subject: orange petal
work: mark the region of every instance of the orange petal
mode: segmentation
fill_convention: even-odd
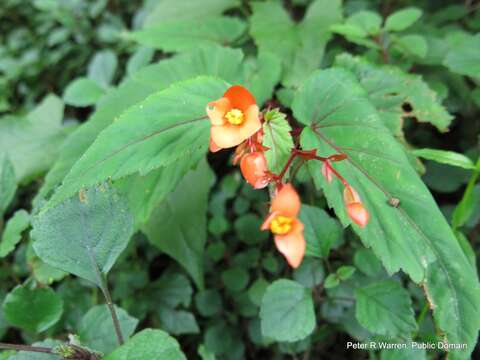
[[[254,97],[245,87],[238,85],[234,85],[227,90],[224,95],[230,102],[232,107],[243,111],[244,112],[252,105],[256,105],[256,101]]]
[[[224,115],[233,108],[232,107],[228,98],[223,97],[216,101],[210,102],[207,106],[206,110],[207,114],[210,119],[212,125],[222,125],[227,121],[224,119]]]
[[[238,145],[247,139],[238,131],[240,130],[233,125],[229,125],[227,124],[223,126],[211,126],[211,138],[219,147],[224,148],[230,148]]]
[[[239,131],[244,139],[246,139],[252,136],[259,131],[262,127],[259,116],[259,109],[257,105],[252,105],[246,109],[245,114],[245,120],[243,124],[238,127]]]
[[[260,228],[262,231],[269,230],[270,230],[270,225],[272,221],[278,214],[278,212],[270,212],[267,217],[264,221]]]
[[[209,148],[211,152],[217,152],[221,150],[223,149],[219,147],[218,147],[212,139],[210,137],[210,143]]]
[[[349,204],[356,203],[361,203],[361,201],[360,197],[356,191],[352,186],[348,185],[344,188],[343,196],[345,205],[348,206]]]
[[[347,207],[347,211],[348,215],[352,221],[359,225],[362,228],[366,226],[369,220],[369,214],[362,204],[358,202],[353,202],[355,203],[348,204]]]
[[[245,155],[242,159],[240,165],[241,171],[243,176],[246,180],[252,187],[256,189],[260,189],[264,188],[268,185],[269,181],[269,177],[267,175],[267,163],[264,155],[260,152],[254,152]]]
[[[287,261],[293,268],[297,268],[301,263],[305,253],[306,245],[303,232],[304,227],[302,223],[296,219],[295,219],[292,230],[288,233],[284,235],[276,235],[274,239],[275,239],[275,243],[278,250],[280,252],[284,255]]]
[[[280,213],[282,215],[289,217],[296,218],[300,210],[301,202],[298,194],[291,184],[285,184],[273,199],[271,206],[271,211]]]

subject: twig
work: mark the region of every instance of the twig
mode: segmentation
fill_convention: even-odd
[[[0,349],[8,350],[25,351],[41,353],[54,354],[53,349],[51,348],[35,346],[15,344],[1,343],[0,344]]]

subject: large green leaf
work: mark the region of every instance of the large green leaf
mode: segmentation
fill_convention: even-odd
[[[12,200],[15,194],[17,188],[15,172],[13,165],[10,160],[8,156],[4,155],[0,157],[0,219]]]
[[[356,317],[360,324],[373,333],[393,337],[400,336],[408,339],[417,328],[409,294],[398,282],[391,280],[385,280],[385,281],[374,283],[365,287],[357,288],[355,292],[356,300]]]
[[[267,289],[262,300],[260,313],[261,323],[261,329],[263,336],[271,338],[277,341],[286,341],[291,342],[303,339],[309,335],[314,329],[316,323],[312,297],[311,293],[309,289],[294,281],[283,279],[274,281]]]
[[[325,46],[331,36],[329,29],[331,25],[342,20],[341,0],[315,0],[308,8],[304,18],[298,25],[291,19],[289,13],[285,10],[280,2],[269,1],[252,3],[253,14],[251,18],[251,25],[250,32],[260,51],[267,51],[278,56],[282,60],[284,67],[283,84],[287,86],[298,86],[314,70],[319,67],[323,56]]]
[[[61,317],[63,310],[63,301],[50,287],[40,288],[35,288],[28,284],[24,284],[16,287],[7,295],[3,303],[3,310],[7,321],[11,324],[33,333],[45,331],[57,322]]]
[[[161,24],[173,20],[185,20],[203,18],[220,15],[226,10],[240,5],[241,1],[239,0],[204,0],[200,1],[196,0],[184,0],[180,1],[176,0],[157,0],[159,1],[150,2],[152,7],[148,8],[147,7],[148,13],[144,23],[145,27],[149,27]]]
[[[435,92],[429,88],[420,76],[405,73],[397,68],[390,66],[377,66],[359,57],[354,57],[348,54],[342,54],[336,58],[335,65],[343,67],[353,72],[368,94],[369,99],[376,108],[385,125],[397,136],[402,136],[403,117],[414,117],[420,122],[429,122],[443,132],[447,130],[453,118],[442,105]],[[405,103],[412,107],[407,113],[402,107]]]
[[[36,176],[46,171],[55,160],[58,155],[58,150],[67,135],[73,128],[72,126],[62,126],[63,114],[63,102],[57,97],[53,95],[49,95],[31,112],[25,117],[21,117],[7,116],[0,120],[0,153],[7,155],[13,164],[18,182],[26,183]]]
[[[179,262],[190,274],[199,288],[203,288],[203,256],[207,233],[207,201],[209,192],[213,179],[213,174],[206,162],[201,162],[196,169],[187,174],[180,182],[174,192],[169,195],[154,211],[150,220],[142,229],[153,244]]]
[[[452,72],[477,78],[480,77],[480,34],[469,37],[459,43],[452,46],[443,62],[443,64],[449,68]]]
[[[164,331],[151,329],[145,329],[134,336],[123,345],[104,358],[104,360],[125,360],[154,359],[177,360],[186,360],[185,356],[182,352],[178,343],[175,339],[171,337]]]
[[[230,44],[238,38],[245,32],[246,26],[244,22],[237,18],[224,16],[202,19],[200,18],[176,21],[170,21],[159,25],[134,32],[128,35],[129,38],[143,45],[148,46],[168,52],[184,51],[194,48],[216,44],[225,46]]]
[[[110,312],[107,305],[97,305],[88,311],[81,320],[78,329],[78,335],[82,344],[96,351],[99,351],[105,354],[109,353],[118,347],[118,340],[116,336],[114,327]],[[132,335],[138,323],[137,319],[131,316],[124,310],[118,307],[115,307],[123,336],[127,339]]]
[[[364,228],[352,225],[366,246],[371,247],[390,274],[402,269],[416,282],[423,286],[437,325],[449,343],[466,343],[470,346],[465,350],[452,350],[452,357],[465,358],[473,349],[480,324],[480,316],[477,304],[480,300],[480,290],[477,276],[428,190],[409,163],[402,148],[383,124],[364,90],[351,74],[339,68],[315,73],[297,94],[293,107],[295,118],[309,127],[302,132],[301,143],[304,149],[317,148],[320,155],[325,156],[338,153],[345,153],[348,159],[335,163],[335,167],[359,193],[370,215],[370,223]],[[343,185],[338,181],[328,184],[321,174],[321,162],[309,162],[309,168],[317,186],[323,189],[328,201],[344,225],[350,224],[342,199]]]
[[[30,224],[30,215],[24,210],[22,209],[15,212],[15,214],[11,217],[7,223],[4,231],[1,238],[0,249],[0,257],[4,257],[14,250],[17,243],[21,240],[21,236],[22,232],[28,228]]]
[[[418,149],[411,152],[416,156],[421,157],[428,160],[432,160],[440,163],[459,167],[470,170],[475,169],[475,165],[471,159],[462,154],[456,152],[425,148],[426,149]]]
[[[116,194],[113,190],[102,185],[82,191],[79,196],[72,197],[66,201],[51,208],[34,217],[31,235],[34,240],[33,246],[36,253],[43,261],[54,267],[91,281],[102,288],[103,282],[102,276],[108,273],[115,261],[127,245],[133,231],[133,218],[127,207],[126,200]]]
[[[270,149],[264,153],[266,158],[269,170],[277,174],[280,173],[287,162],[294,144],[290,133],[291,127],[286,119],[286,115],[282,113],[277,109],[273,109],[265,114],[263,128],[264,136],[263,145]]]
[[[139,104],[133,106],[112,124],[99,134],[96,140],[73,167],[60,187],[49,202],[50,206],[70,196],[83,187],[93,185],[109,178],[116,179],[136,173],[145,174],[157,168],[171,164],[183,158],[183,160],[196,159],[196,152],[205,153],[209,145],[210,125],[205,110],[206,104],[213,99],[220,98],[227,87],[226,83],[219,79],[208,77],[198,77],[198,78],[176,84],[149,97]]]

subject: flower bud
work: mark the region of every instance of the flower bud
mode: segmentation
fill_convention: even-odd
[[[363,205],[359,195],[350,185],[347,185],[344,190],[344,194],[343,195],[344,199],[344,203],[346,207],[347,212],[350,219],[362,228],[366,226],[369,220],[369,214]]]
[[[328,183],[331,183],[333,179],[332,175],[333,173],[330,167],[330,164],[326,161],[324,161],[321,170],[323,176],[324,176]]]
[[[243,156],[240,165],[241,171],[243,176],[246,180],[253,188],[258,189],[265,188],[270,181],[270,177],[268,176],[268,172],[266,158],[262,152],[253,152]]]

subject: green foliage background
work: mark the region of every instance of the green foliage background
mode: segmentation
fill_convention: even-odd
[[[61,359],[62,344],[75,344],[105,360],[194,359],[437,359],[446,356],[439,343],[466,344],[465,348],[449,350],[449,359],[475,359],[480,317],[480,289],[476,267],[480,236],[480,147],[480,5],[476,1],[346,0],[281,0],[253,1],[227,0],[3,0],[0,6],[0,297],[0,342],[54,348],[58,355],[9,350],[0,353],[0,360]],[[349,158],[334,165],[359,192],[372,218],[364,230],[352,225],[343,207],[341,183],[328,184],[321,174],[321,163],[296,161],[290,174],[302,197],[301,221],[305,224],[306,256],[300,268],[292,271],[277,251],[269,234],[258,230],[268,210],[268,191],[253,190],[231,163],[231,151],[208,154],[209,124],[204,110],[207,103],[220,97],[231,84],[242,84],[253,92],[259,105],[270,109],[264,120],[264,142],[269,169],[280,172],[294,144],[326,156],[343,151]],[[346,342],[435,343],[437,349],[346,350]],[[125,344],[119,345],[109,306],[113,302]],[[291,131],[306,127],[295,140]]]

